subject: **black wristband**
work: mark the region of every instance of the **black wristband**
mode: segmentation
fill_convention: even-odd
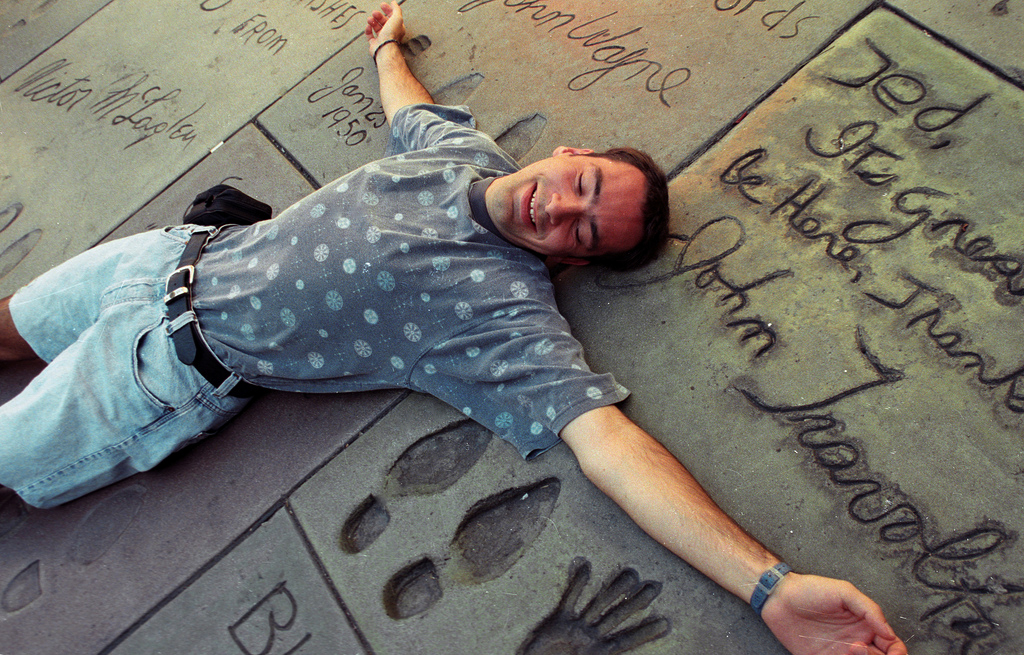
[[[398,41],[394,39],[388,39],[378,45],[375,49],[373,53],[373,60],[376,67],[377,61],[377,55],[381,48],[390,43],[394,43],[400,45]]]

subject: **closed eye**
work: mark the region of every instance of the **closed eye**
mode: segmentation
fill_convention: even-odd
[[[577,245],[591,251],[596,250],[599,243],[599,237],[596,223],[593,221],[589,221],[581,218],[574,226],[574,239]],[[583,238],[584,230],[589,230],[590,234],[590,242],[585,244]]]

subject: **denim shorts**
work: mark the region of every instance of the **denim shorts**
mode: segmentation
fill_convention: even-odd
[[[144,233],[98,246],[51,270],[17,292],[9,305],[18,332],[48,365],[21,393],[0,407],[0,485],[10,487],[28,503],[39,508],[56,506],[141,471],[149,470],[173,452],[216,431],[247,404],[248,399],[228,395],[238,378],[234,374],[216,389],[193,368],[179,362],[167,329],[169,324],[163,299],[167,277],[175,268],[193,227],[189,226]]]

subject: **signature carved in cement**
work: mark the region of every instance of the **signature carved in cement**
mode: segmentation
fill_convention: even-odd
[[[918,584],[936,596],[937,604],[923,611],[919,619],[938,633],[959,642],[958,652],[976,654],[995,652],[1004,637],[1001,626],[992,617],[992,608],[997,605],[1018,605],[1024,598],[1024,578],[1014,578],[995,572],[1001,554],[1016,542],[1015,534],[998,521],[987,518],[972,529],[949,536],[933,537],[925,514],[898,486],[869,469],[862,444],[845,433],[847,428],[830,414],[811,414],[797,413],[785,418],[796,427],[796,441],[812,453],[815,464],[825,471],[831,482],[851,495],[846,510],[851,519],[864,526],[877,526],[880,541],[902,555],[909,551],[913,557],[911,575]]]

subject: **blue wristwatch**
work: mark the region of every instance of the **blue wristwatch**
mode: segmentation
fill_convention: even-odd
[[[784,563],[780,563],[767,570],[760,578],[750,599],[750,605],[760,616],[763,608],[766,602],[778,583],[784,576],[792,571],[791,567]]]

